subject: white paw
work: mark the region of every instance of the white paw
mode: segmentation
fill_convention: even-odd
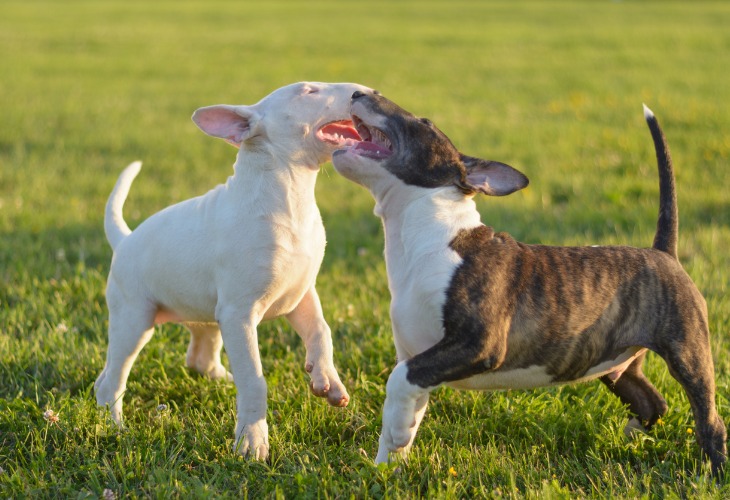
[[[122,427],[122,402],[123,392],[118,396],[114,396],[114,391],[106,388],[104,381],[104,373],[103,372],[95,384],[95,389],[97,405],[102,408],[106,407],[109,411],[113,420],[118,426]]]
[[[237,437],[234,444],[234,452],[249,458],[262,461],[267,459],[269,450],[268,435],[268,427],[265,420],[261,420],[252,424],[244,426],[241,432],[237,432]]]
[[[376,466],[377,464],[386,463],[386,465],[389,461],[389,452],[387,448],[381,444],[378,449],[377,455],[375,460]]]
[[[395,454],[403,460],[406,460],[413,443],[413,439],[415,438],[415,428],[413,431],[406,444],[399,446],[398,442],[388,431],[384,429],[379,440],[379,446],[375,461],[376,464],[385,463],[389,463],[391,455],[391,453]]]
[[[233,382],[233,377],[231,373],[221,364],[216,366],[208,371],[206,375],[210,378],[214,380],[224,380],[228,382]]]
[[[415,404],[407,405],[391,405],[384,414],[383,421],[383,434],[386,438],[385,443],[389,451],[398,451],[410,447],[415,437],[417,426],[414,418],[415,410]]]
[[[624,433],[627,438],[632,439],[643,433],[647,433],[647,430],[636,417],[632,417],[628,422],[624,429]]]
[[[310,362],[305,363],[305,369],[310,375],[310,389],[315,396],[322,397],[326,397],[330,405],[338,407],[344,407],[348,405],[349,401],[349,395],[346,389],[340,380],[336,371],[333,367],[322,369]]]
[[[427,399],[427,391],[407,381],[407,366],[403,362],[398,364],[390,376],[386,388],[386,398],[383,411],[382,432],[379,442],[379,449],[376,459],[376,463],[388,462],[389,453],[396,452],[403,456],[407,454],[414,440],[418,427],[419,419],[417,413],[422,416]],[[416,412],[420,402],[421,412]]]

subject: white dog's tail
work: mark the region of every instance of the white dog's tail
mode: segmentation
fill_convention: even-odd
[[[125,200],[129,192],[132,182],[139,172],[142,164],[139,160],[128,165],[118,178],[117,182],[108,199],[105,211],[104,227],[107,239],[114,250],[121,240],[132,232],[124,220],[122,211]]]

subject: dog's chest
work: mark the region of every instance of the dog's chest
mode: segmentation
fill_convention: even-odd
[[[391,317],[395,342],[399,359],[408,359],[436,344],[443,336],[442,313],[448,287],[454,268],[458,266],[458,255],[445,250],[442,255],[435,255],[405,262],[397,259],[389,259],[389,267],[391,295]],[[398,269],[391,272],[392,267]]]
[[[262,300],[268,302],[265,306],[266,312],[264,318],[268,319],[289,313],[295,308],[304,294],[314,283],[324,255],[325,243],[325,233],[321,220],[317,217],[304,224],[300,225],[295,232],[291,231],[283,232],[276,237],[276,241],[271,254],[271,266],[268,279],[262,281],[261,286],[266,289],[260,292]]]
[[[461,265],[462,258],[449,247],[449,243],[462,226],[479,225],[478,215],[469,212],[460,216],[457,212],[447,223],[426,224],[415,219],[401,221],[397,225],[386,222],[386,244],[385,253],[391,297],[391,317],[396,348],[399,359],[408,359],[431,347],[444,337],[443,310],[447,292],[456,269]]]

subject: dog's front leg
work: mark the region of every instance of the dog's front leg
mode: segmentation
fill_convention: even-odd
[[[340,379],[333,362],[333,352],[331,331],[323,316],[322,310],[319,298],[314,287],[311,287],[294,310],[287,317],[290,323],[300,336],[305,344],[306,352],[305,368],[311,377],[310,388],[314,394],[321,397],[326,397],[329,403],[334,406],[343,407],[349,403],[349,396],[346,389]]]
[[[383,411],[382,430],[379,442],[379,447],[375,462],[380,463],[388,462],[390,452],[396,452],[405,457],[413,443],[418,428],[426,411],[430,390],[410,383],[407,379],[407,373],[408,369],[405,361],[400,361],[389,377],[386,387],[386,398]]]
[[[240,309],[233,308],[216,312],[225,348],[228,355],[235,385],[237,390],[237,421],[235,433],[234,451],[257,460],[266,460],[269,451],[268,426],[266,421],[267,401],[267,387],[263,374],[258,345],[256,328],[259,321],[249,312],[241,314]]]

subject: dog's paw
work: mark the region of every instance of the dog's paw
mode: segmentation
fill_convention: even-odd
[[[625,436],[630,439],[633,439],[642,434],[647,433],[647,429],[636,417],[632,417],[628,422],[623,431]]]
[[[310,374],[310,389],[315,396],[322,397],[326,397],[329,404],[336,407],[344,407],[348,405],[350,399],[347,391],[335,370],[317,370],[313,364],[308,362],[305,366],[305,370]]]
[[[254,460],[263,461],[267,459],[269,451],[268,434],[268,427],[265,421],[262,420],[252,424],[244,426],[241,432],[237,434],[237,438],[234,444],[234,452],[246,457]]]
[[[122,390],[117,397],[114,390],[109,388],[105,376],[105,372],[103,372],[97,380],[95,384],[95,388],[97,405],[102,408],[106,408],[109,412],[112,419],[117,426],[123,427],[123,405],[122,398],[124,393]]]
[[[405,461],[410,450],[415,436],[415,431],[406,441],[403,445],[403,435],[394,439],[393,435],[391,434],[390,430],[384,428],[380,437],[378,451],[375,460],[376,465],[383,463],[389,463],[392,455]],[[399,441],[401,445],[398,444]]]
[[[377,462],[387,461],[389,453],[395,452],[405,457],[413,443],[417,430],[428,400],[428,392],[423,389],[408,382],[407,377],[407,368],[405,363],[399,363],[390,375],[386,388],[386,398],[383,410],[382,433],[380,438]]]
[[[389,453],[396,453],[405,458],[413,443],[417,431],[418,425],[414,415],[415,411],[415,405],[407,404],[397,405],[389,404],[386,400],[386,405],[383,416],[383,426],[376,463],[387,462]]]
[[[388,463],[389,461],[389,452],[387,448],[381,445],[379,445],[378,451],[375,460],[375,464]]]
[[[385,443],[390,451],[396,451],[407,450],[411,445],[415,437],[417,429],[417,424],[415,420],[413,408],[409,405],[405,405],[398,409],[398,413],[394,415],[391,412],[390,419],[384,415],[383,434],[386,438]]]
[[[211,379],[214,380],[223,380],[229,382],[233,382],[233,376],[222,364],[216,366],[205,374]]]

